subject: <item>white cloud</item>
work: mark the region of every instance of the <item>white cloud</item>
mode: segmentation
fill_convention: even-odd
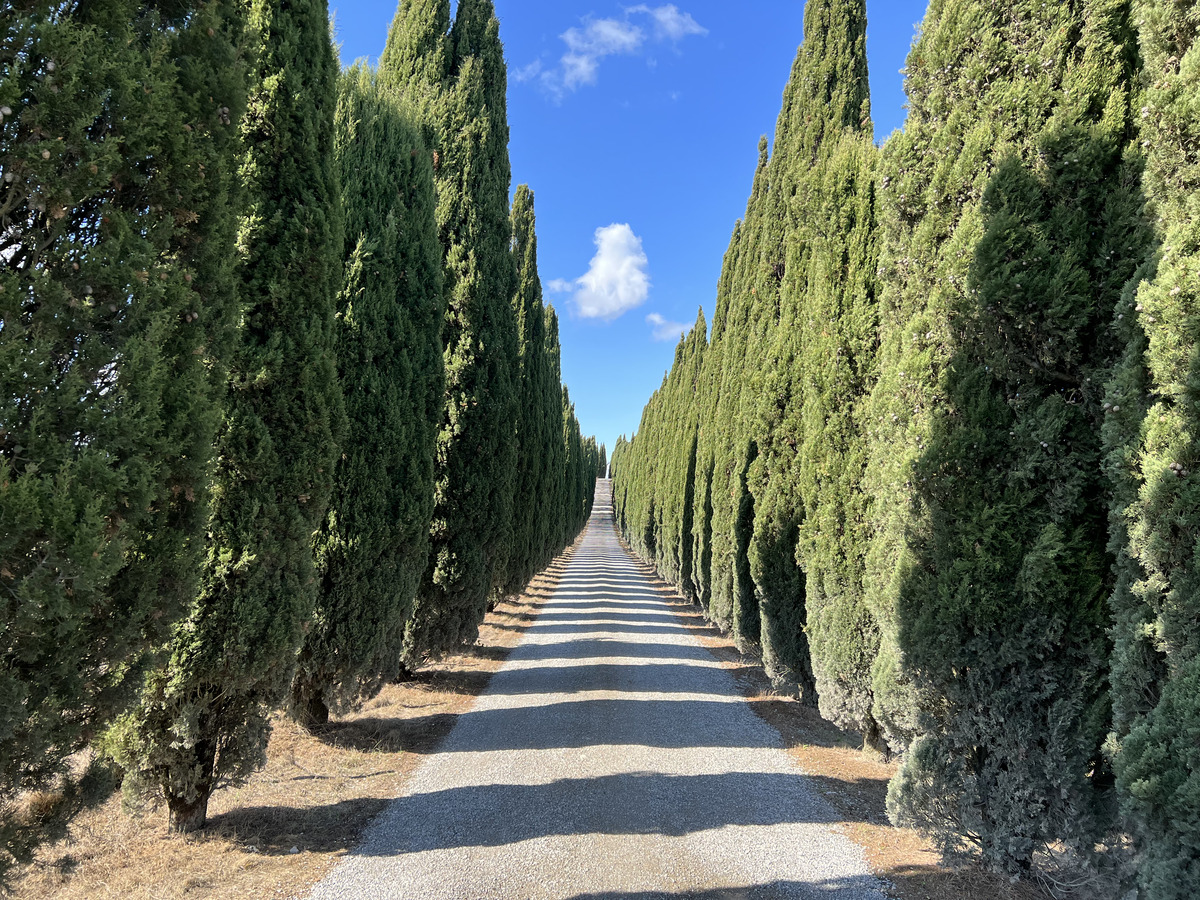
[[[643,30],[630,22],[613,19],[588,20],[585,29],[571,28],[560,36],[572,53],[599,57],[613,54],[634,52],[641,47],[645,36]]]
[[[670,321],[657,313],[652,313],[646,316],[646,322],[652,327],[652,336],[655,341],[666,342],[673,342],[690,332],[692,326],[688,324]]]
[[[647,270],[648,260],[639,238],[628,224],[613,224],[597,229],[595,233],[596,255],[592,258],[588,272],[573,281],[556,279],[546,283],[550,292],[561,293],[574,290],[572,302],[581,317],[611,320],[640,305],[648,298],[650,282]]]
[[[520,68],[513,71],[513,79],[519,83],[529,82],[542,74],[543,66],[541,60],[535,60],[526,66]]]
[[[514,71],[514,81],[525,82],[536,79],[551,96],[561,100],[565,93],[597,82],[601,60],[616,55],[633,55],[641,52],[648,42],[647,33],[633,18],[639,16],[648,16],[653,26],[652,42],[674,44],[691,35],[705,35],[709,32],[689,14],[681,11],[673,4],[656,7],[642,4],[625,8],[625,18],[584,19],[581,26],[570,28],[559,36],[567,48],[555,67],[547,69],[540,59]]]
[[[661,39],[677,42],[690,35],[708,35],[708,30],[699,24],[690,14],[682,12],[672,3],[655,8],[640,5],[628,8],[627,13],[639,13],[651,15],[655,23],[656,36]]]

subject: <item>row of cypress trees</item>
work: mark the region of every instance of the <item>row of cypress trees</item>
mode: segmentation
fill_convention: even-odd
[[[763,142],[750,200],[726,253],[710,335],[702,313],[644,412],[638,433],[613,451],[615,516],[628,541],[749,649],[758,650],[774,680],[902,763],[889,792],[889,814],[930,833],[948,856],[972,855],[1011,874],[1027,873],[1052,854],[1088,869],[1110,866],[1132,837],[1136,878],[1146,898],[1177,900],[1200,893],[1200,585],[1196,578],[1200,509],[1197,442],[1200,251],[1195,225],[1200,7],[1175,0],[1075,0],[1065,3],[933,0],[908,59],[906,126],[877,149],[871,141],[863,0],[808,0],[803,41],[788,83],[771,153]]]
[[[0,871],[29,854],[51,813],[70,814],[94,772],[80,778],[71,757],[91,744],[118,762],[128,787],[164,795],[175,831],[202,827],[212,790],[251,773],[263,761],[271,713],[283,703],[307,727],[356,705],[424,659],[473,640],[489,603],[519,590],[579,532],[589,515],[600,453],[581,429],[561,379],[556,312],[541,301],[532,192],[521,186],[510,208],[504,58],[491,0],[461,0],[452,24],[447,2],[401,2],[378,72],[360,64],[339,73],[325,0],[199,0],[161,5],[112,0],[79,5],[27,0],[5,6],[0,50],[0,403]],[[41,789],[60,800],[55,810],[20,802]]]

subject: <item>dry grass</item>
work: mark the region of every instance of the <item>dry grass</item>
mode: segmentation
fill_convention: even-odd
[[[355,845],[366,826],[401,791],[408,776],[437,746],[506,658],[540,603],[549,597],[574,549],[567,551],[517,599],[501,604],[488,615],[475,647],[422,668],[410,682],[390,686],[357,713],[336,719],[318,734],[308,734],[283,717],[277,718],[268,751],[268,765],[243,787],[217,792],[211,802],[209,828],[190,838],[167,835],[165,809],[150,810],[138,818],[123,813],[118,796],[76,818],[66,839],[42,849],[35,863],[23,870],[13,882],[11,895],[20,900],[178,900],[290,897],[303,893]]]
[[[1045,900],[1048,896],[1030,884],[1011,884],[1008,879],[974,868],[950,869],[941,865],[938,855],[918,832],[890,825],[885,810],[887,785],[895,771],[895,764],[884,762],[875,752],[862,750],[861,736],[844,732],[820,717],[817,711],[775,692],[759,661],[742,654],[728,636],[722,634],[704,618],[699,608],[680,597],[672,587],[658,578],[652,567],[639,564],[662,599],[672,604],[679,618],[734,676],[755,713],[780,732],[796,764],[815,781],[817,788],[844,818],[839,828],[864,850],[871,871],[891,884],[891,894],[899,900]]]

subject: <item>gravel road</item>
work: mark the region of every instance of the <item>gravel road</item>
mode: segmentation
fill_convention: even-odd
[[[607,482],[600,482],[593,519],[559,586],[472,709],[461,716],[441,748],[417,770],[403,795],[372,825],[364,841],[311,894],[312,900],[475,900],[667,898],[820,898],[824,900],[883,900],[880,883],[868,873],[861,850],[837,830],[838,817],[792,764],[777,733],[753,713],[730,676],[672,612],[620,546],[614,533]]]

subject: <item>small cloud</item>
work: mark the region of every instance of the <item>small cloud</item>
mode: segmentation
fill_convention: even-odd
[[[652,8],[646,5],[640,5],[629,8],[626,13],[640,13],[650,15],[655,23],[656,38],[677,42],[690,35],[708,35],[708,30],[699,24],[690,14],[682,12],[672,3],[663,6]]]
[[[674,44],[689,36],[709,33],[690,14],[682,12],[673,4],[655,7],[642,4],[626,8],[624,18],[583,19],[580,26],[570,28],[559,36],[567,48],[556,66],[548,69],[540,59],[514,71],[514,80],[518,82],[537,81],[546,92],[557,99],[561,99],[565,93],[597,82],[601,61],[609,56],[638,54],[648,42],[647,33],[632,17],[649,16],[653,26],[652,42]]]
[[[543,72],[543,65],[541,60],[536,60],[526,66],[514,70],[513,75],[514,80],[521,84],[535,79]]]
[[[692,326],[688,324],[670,321],[657,313],[652,313],[646,316],[646,322],[651,326],[653,340],[661,342],[676,341],[690,332]]]
[[[561,59],[563,88],[573,90],[581,85],[596,83],[599,60],[612,55],[636,53],[641,47],[646,36],[641,28],[629,22],[612,19],[587,20],[584,28],[570,28],[560,36],[569,50]]]
[[[547,284],[548,289],[555,293],[575,292],[572,301],[579,315],[585,318],[597,318],[609,321],[640,305],[648,298],[650,281],[647,271],[648,259],[638,238],[628,224],[613,224],[595,231],[596,254],[592,259],[587,273],[573,281],[554,279]]]
[[[585,29],[571,28],[560,36],[572,53],[599,57],[621,53],[629,53],[638,50],[644,41],[644,33],[641,28],[629,22],[612,19],[588,20]]]

